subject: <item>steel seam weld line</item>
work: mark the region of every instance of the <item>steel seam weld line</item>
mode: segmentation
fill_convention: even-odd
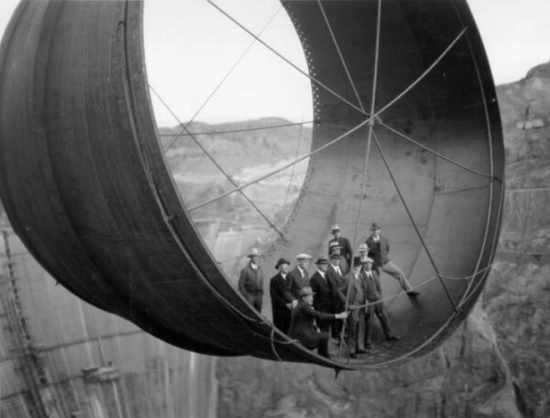
[[[344,58],[336,38],[329,20],[321,1],[322,0],[316,0],[322,13],[328,29],[330,34],[339,56],[340,60],[343,65],[345,71],[351,86],[361,109],[365,114],[365,110],[359,94],[357,90],[356,86],[348,68],[347,64]]]
[[[272,52],[278,56],[299,72],[308,78],[316,84],[325,90],[363,115],[369,116],[364,114],[363,110],[353,104],[334,91],[324,84],[319,81],[314,77],[304,71],[262,40],[259,38],[257,38],[258,42],[259,42]],[[215,8],[238,26],[247,33],[252,36],[256,38],[256,36],[248,29],[213,2],[210,0],[205,0]]]

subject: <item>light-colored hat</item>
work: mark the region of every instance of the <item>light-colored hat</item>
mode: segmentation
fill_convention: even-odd
[[[261,255],[258,249],[256,248],[251,248],[250,253],[246,256],[248,257],[259,256]]]
[[[311,287],[307,286],[300,290],[299,295],[302,296],[315,295],[315,293],[313,292]]]
[[[300,253],[302,254],[298,254],[296,257],[297,260],[308,260],[313,258],[309,255],[305,253]]]
[[[361,260],[362,265],[363,264],[370,263],[374,263],[374,260],[368,257],[366,257]]]
[[[337,241],[333,241],[329,243],[329,247],[331,250],[336,249],[340,249],[342,248]]]
[[[336,224],[332,226],[331,231],[332,232],[336,231],[340,231],[340,227]]]
[[[360,252],[365,252],[369,250],[368,245],[365,243],[363,243],[359,245],[358,250]]]

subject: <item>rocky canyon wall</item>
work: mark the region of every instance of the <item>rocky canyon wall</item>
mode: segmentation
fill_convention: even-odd
[[[249,358],[221,359],[217,362],[218,396],[218,418],[290,417],[295,418],[316,417],[320,418],[341,417],[386,418],[392,417],[461,418],[546,418],[550,416],[550,109],[550,62],[533,69],[519,82],[501,86],[497,89],[501,112],[507,152],[507,188],[501,237],[493,269],[483,294],[474,310],[457,332],[438,349],[426,356],[406,363],[367,372],[343,372],[336,379],[333,371],[306,365],[282,364]]]

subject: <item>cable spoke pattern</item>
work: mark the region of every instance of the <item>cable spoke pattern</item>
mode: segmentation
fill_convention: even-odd
[[[248,34],[256,39],[260,43],[273,53],[299,72],[308,78],[313,82],[352,108],[356,110],[363,115],[367,116],[361,108],[352,103],[318,80],[314,77],[304,71],[284,56],[253,33],[243,25],[217,5],[210,0],[205,0],[210,4]]]
[[[378,119],[377,123],[396,135],[402,138],[420,148],[439,158],[459,167],[467,171],[477,175],[489,178],[493,180],[498,179],[490,174],[478,171],[471,168],[439,153],[430,148],[423,145],[408,136],[386,124],[382,120]]]
[[[235,188],[239,188],[237,182],[227,173],[219,163],[208,151],[197,138],[193,135],[189,131],[186,125],[182,124],[178,117],[171,109],[167,104],[158,94],[155,89],[149,86],[151,90],[163,104],[167,109],[183,128],[187,133],[199,147],[202,151],[214,164],[218,169]],[[273,223],[247,195],[242,191],[242,190],[238,190],[241,194],[247,201],[268,224],[272,228],[280,235],[282,239],[285,239],[284,235],[279,230]]]
[[[406,202],[403,196],[395,178],[384,153],[382,149],[379,141],[375,133],[373,131],[373,138],[382,159],[402,203],[421,243],[434,269],[436,274],[440,281],[456,313],[458,311],[458,307],[452,298],[450,293],[439,272],[439,270],[422,236]]]
[[[327,26],[327,27],[339,56],[341,62],[343,66],[358,103],[364,114],[365,110],[363,105],[355,83],[352,77],[346,62],[344,58],[338,43],[327,15],[323,6],[321,0],[317,0],[320,9]]]
[[[162,134],[158,136],[162,137],[176,137],[199,136],[211,136],[228,134],[237,133],[247,132],[276,129],[295,126],[300,126],[301,128],[305,125],[316,123],[318,122],[314,120],[310,121],[291,123],[261,127],[242,129],[227,130],[221,131],[198,132],[186,133],[183,129],[184,133],[172,134]],[[186,125],[189,126],[189,123]]]
[[[291,162],[277,169],[267,173],[260,177],[236,188],[189,209],[190,213],[191,212],[223,198],[275,175],[287,169],[312,156],[318,153],[340,141],[367,125],[371,121],[372,117],[360,123],[342,135],[336,138],[324,145],[309,153],[305,154]]]
[[[365,193],[366,183],[368,171],[368,165],[370,158],[370,154],[371,144],[374,132],[373,130],[375,118],[371,118],[369,122],[368,136],[366,148],[366,152],[362,182],[361,193],[359,201],[353,240],[353,249],[357,248],[358,233],[362,211],[363,197]],[[381,31],[381,0],[378,0],[378,6],[376,35],[375,56],[373,80],[372,85],[371,108],[370,107],[371,114],[374,114],[376,99],[376,92],[378,80],[379,60],[380,39]],[[349,303],[351,286],[348,286],[346,298],[346,312],[349,308]],[[342,328],[340,339],[343,340],[345,335],[347,322],[345,322]],[[340,360],[342,352],[342,346],[339,347],[338,360]],[[354,261],[352,257],[350,265],[350,272],[354,267]]]
[[[179,134],[169,145],[164,151],[165,153],[169,151],[180,138],[182,136],[184,136],[187,130],[186,128],[189,127],[219,90],[245,57],[256,43],[260,35],[268,28],[279,13],[283,9],[284,2],[283,2],[277,12],[272,16],[259,33],[240,56],[232,67],[228,71],[209,95],[201,105],[190,120],[182,128]]]

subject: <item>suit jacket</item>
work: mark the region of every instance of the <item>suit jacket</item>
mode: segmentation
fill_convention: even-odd
[[[366,278],[361,271],[358,275],[358,279],[357,280],[351,271],[345,276],[346,284],[344,288],[344,293],[346,296],[348,303],[348,307],[351,305],[363,305],[367,302],[366,296],[368,291],[367,286]],[[360,313],[364,313],[366,311],[366,307],[362,309],[354,309],[351,314],[352,319],[358,322]],[[358,298],[358,287],[363,290],[363,298]]]
[[[368,302],[373,302],[381,300],[382,296],[381,287],[378,274],[375,270],[370,270],[371,276],[369,277],[366,270],[361,270],[361,274],[364,278],[366,285],[366,298]]]
[[[309,275],[306,269],[304,272],[304,277],[302,277],[300,272],[296,266],[294,269],[290,271],[288,275],[291,279],[292,283],[291,284],[291,293],[295,299],[300,299],[300,290],[304,287],[309,286]]]
[[[292,338],[296,339],[302,343],[306,347],[311,349],[317,347],[319,339],[318,332],[314,322],[315,319],[328,320],[334,319],[335,315],[316,311],[313,307],[303,300],[301,299],[293,310],[290,328],[288,334]]]
[[[365,276],[360,272],[356,280],[352,272],[350,272],[345,276],[346,284],[343,290],[348,302],[348,305],[357,304],[364,304],[366,300],[367,288],[366,276]],[[361,286],[365,296],[365,300],[357,300],[357,290],[356,286]]]
[[[331,275],[333,278],[338,284],[339,290],[340,288],[341,290],[345,283],[344,277],[347,273],[340,266],[340,273],[337,272],[332,264],[330,264],[328,270],[327,269],[327,274]]]
[[[274,312],[279,309],[290,312],[286,306],[286,304],[291,303],[294,299],[291,292],[291,286],[292,280],[287,273],[286,279],[279,273],[270,279],[270,294],[272,306]]]
[[[339,284],[332,275],[328,274],[323,278],[320,272],[316,271],[310,279],[310,285],[314,293],[315,293],[313,305],[317,311],[331,313],[338,313],[342,303],[345,305],[345,298],[339,288]]]
[[[389,253],[390,249],[389,242],[387,238],[381,235],[379,242],[375,242],[372,234],[365,242],[369,248],[368,256],[374,260],[374,264],[376,267],[380,267],[390,261],[389,257]]]
[[[341,248],[341,253],[342,257],[344,257],[346,261],[348,266],[351,265],[351,260],[353,252],[351,245],[348,239],[343,237],[341,237],[338,239],[334,238],[329,241],[329,258],[330,256],[330,244],[333,242],[338,242],[338,243]]]
[[[257,270],[253,270],[250,263],[241,270],[239,279],[238,284],[239,291],[243,294],[250,293],[259,292],[263,293],[263,273],[261,267],[257,265]]]

